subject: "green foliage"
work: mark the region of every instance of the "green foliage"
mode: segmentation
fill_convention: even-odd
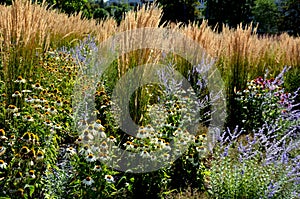
[[[295,36],[299,36],[300,32],[300,1],[296,0],[283,0],[281,4],[282,9],[281,12],[281,17],[280,30],[289,32],[291,34]]]
[[[200,10],[196,7],[200,5],[199,4],[198,0],[158,0],[157,2],[161,5],[164,15],[163,13],[162,21],[181,22],[187,23],[190,21],[194,21],[198,19],[199,19],[200,14]]]
[[[207,0],[207,6],[205,11],[206,13],[206,19],[208,19],[210,25],[214,26],[218,24],[219,28],[220,31],[222,27],[222,24],[226,24],[230,27],[237,28],[235,27],[241,23],[246,24],[247,24],[252,20],[251,9],[253,5],[253,0],[242,0],[244,1],[238,0]]]
[[[287,112],[291,110],[291,103],[293,102],[289,93],[286,93],[282,86],[283,86],[283,79],[273,79],[275,78],[268,79],[264,79],[260,77],[253,80],[247,82],[247,88],[242,91],[237,91],[237,96],[238,106],[241,112],[238,123],[241,124],[246,131],[251,132],[261,126],[266,122],[269,122],[279,120],[281,116]]]
[[[252,7],[252,11],[254,18],[254,22],[259,24],[258,27],[258,32],[267,33],[276,33],[278,30],[278,22],[279,14],[278,8],[274,1],[275,0],[255,0],[254,3],[255,4],[253,8]]]

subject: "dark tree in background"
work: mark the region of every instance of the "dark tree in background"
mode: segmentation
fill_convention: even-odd
[[[163,10],[163,14],[162,21],[181,22],[186,23],[186,25],[190,21],[194,21],[198,19],[200,14],[200,10],[198,8],[199,4],[200,5],[198,0],[157,0],[158,4],[159,3]]]
[[[258,24],[258,33],[274,33],[278,32],[278,25],[280,20],[280,16],[279,7],[276,5],[274,0],[255,0],[254,4],[255,4],[252,10],[252,13],[254,17],[253,20],[255,24]]]
[[[253,19],[252,15],[251,10],[254,4],[254,0],[207,0],[207,3],[205,11],[206,15],[205,18],[208,19],[209,25],[213,26],[218,25],[219,29],[217,30],[221,31],[222,25],[223,23],[229,25],[227,26],[235,28],[240,23],[246,24],[250,23]]]
[[[281,5],[282,9],[281,13],[282,12],[281,16],[282,16],[279,27],[281,31],[286,31],[290,34],[296,36],[300,36],[300,0],[282,0]]]
[[[245,25],[254,22],[254,24],[258,24],[258,34],[276,34],[284,32],[287,32],[291,35],[298,36],[300,33],[300,0],[206,0],[204,11],[198,0],[155,0],[159,3],[163,10],[163,14],[162,21],[181,22],[186,24],[190,21],[198,21],[203,19],[207,19],[210,26],[215,27],[218,23],[218,31],[222,30],[222,24],[225,24],[232,28],[236,28],[238,24],[242,23]],[[83,17],[88,18],[102,19],[108,16],[114,17],[119,23],[124,13],[135,8],[125,4],[112,5],[110,6],[106,5],[103,0],[98,1],[84,0],[46,0],[47,3],[57,9],[68,14],[73,14],[80,11],[83,13]],[[13,0],[1,0],[0,4],[4,4],[11,5]],[[37,0],[38,2],[42,2],[44,0]]]

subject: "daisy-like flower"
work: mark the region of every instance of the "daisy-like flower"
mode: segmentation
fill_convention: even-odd
[[[34,170],[30,170],[28,173],[28,175],[31,179],[35,179],[36,178],[35,171]]]
[[[104,128],[101,123],[101,120],[97,119],[95,123],[94,122],[94,127],[97,128],[103,127],[101,128],[105,129]]]
[[[40,150],[39,149],[36,155],[36,160],[39,161],[44,159],[44,152]]]
[[[16,177],[15,175],[15,180],[18,181],[22,180],[23,176],[22,172],[17,172]]]
[[[25,93],[31,93],[33,91],[31,90],[23,90],[20,92]]]
[[[80,136],[74,141],[76,142],[74,143],[78,145],[83,143],[83,140],[81,136]]]
[[[149,124],[148,125],[147,124],[145,128],[144,128],[148,133],[153,132],[155,131],[153,127]]]
[[[46,110],[52,114],[56,114],[57,112],[57,111],[54,106],[51,107]]]
[[[148,152],[145,150],[143,150],[140,155],[141,155],[142,158],[149,158],[150,156],[149,152]]]
[[[190,155],[186,156],[186,159],[190,161],[191,162],[195,161],[194,160],[194,154],[188,154]]]
[[[5,161],[1,160],[0,161],[0,168],[2,169],[6,169],[7,165],[7,163]]]
[[[21,113],[13,113],[13,117],[17,117],[21,116]]]
[[[122,145],[127,149],[125,150],[133,149],[134,148],[134,144],[130,141],[125,141],[127,142]]]
[[[53,125],[54,124],[50,121],[52,120],[46,119],[43,123],[47,126],[52,127]]]
[[[91,153],[92,153],[92,152],[89,145],[85,145],[79,150],[79,154],[83,155],[87,155]]]
[[[18,83],[26,83],[26,80],[21,77],[23,76],[18,76],[16,80],[13,82]]]
[[[99,156],[99,160],[102,161],[106,161],[110,158],[109,157],[106,153],[100,153]]]
[[[105,132],[101,130],[102,131],[98,131],[98,134],[100,138],[106,138],[107,136]]]
[[[97,171],[98,172],[102,170],[101,166],[99,165],[95,165],[94,170],[95,171]]]
[[[36,83],[32,85],[32,88],[38,90],[43,90],[42,85],[41,87],[40,83]]]
[[[20,151],[21,156],[22,154],[26,154],[30,152],[29,148],[26,146],[22,146],[21,150]]]
[[[66,150],[67,153],[72,156],[75,154],[76,154],[76,149],[72,147],[68,147]]]
[[[91,153],[87,155],[86,158],[87,163],[88,162],[92,162],[96,161],[96,160],[95,156]]]
[[[28,154],[29,158],[32,158],[30,159],[37,157],[35,155],[36,153],[33,147]]]
[[[24,189],[20,188],[16,191],[16,196],[20,197],[21,198],[25,197],[24,196]]]
[[[30,97],[25,98],[25,102],[30,103],[34,103],[35,101],[35,99],[29,96]]]
[[[100,144],[100,148],[103,149],[108,149],[108,145],[106,141],[104,141]]]
[[[11,113],[15,113],[18,112],[18,108],[14,105],[9,105],[7,109],[7,111]]]
[[[62,127],[60,124],[56,124],[55,123],[54,128],[58,130],[63,128]]]
[[[115,181],[114,182],[114,177],[110,175],[105,175],[105,180],[109,183],[114,183]]]
[[[4,129],[0,129],[0,140],[4,140],[5,141],[9,139],[4,135],[6,135]]]
[[[199,138],[201,141],[207,141],[207,137],[206,133],[204,133],[200,135]]]
[[[144,129],[146,128],[142,127],[138,130],[137,137],[142,139],[144,138],[147,138],[148,136],[148,132]]]
[[[0,156],[4,154],[6,150],[7,149],[3,146],[0,146]]]
[[[21,138],[22,141],[29,142],[31,141],[31,133],[29,132],[25,132]]]
[[[28,115],[27,115],[23,117],[24,121],[26,121],[33,122],[34,120],[34,118],[32,116]]]
[[[171,149],[170,143],[169,142],[165,142],[164,149],[170,151]]]
[[[44,98],[42,97],[38,99],[38,102],[41,103],[46,103],[48,101]]]
[[[14,134],[12,134],[11,136],[10,134],[9,141],[8,145],[10,146],[14,146],[15,142],[16,139]]]
[[[200,153],[205,153],[207,151],[205,147],[203,146],[197,146],[196,149],[197,152]]]
[[[55,104],[58,106],[62,106],[63,104],[62,100],[58,99]]]
[[[94,182],[94,181],[91,177],[87,177],[82,181],[85,185],[89,186],[93,184]]]
[[[87,141],[95,139],[94,138],[94,137],[90,132],[89,130],[84,130],[83,135],[82,133],[83,139],[83,140]]]
[[[109,136],[108,141],[111,142],[116,143],[117,141],[115,137],[113,136]]]
[[[165,161],[169,160],[170,156],[170,154],[168,153],[164,153],[162,156],[164,160]]]
[[[19,91],[15,91],[12,95],[12,97],[22,97],[22,95]]]

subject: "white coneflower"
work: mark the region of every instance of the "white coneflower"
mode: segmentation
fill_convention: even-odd
[[[95,162],[96,160],[95,156],[91,153],[86,156],[86,161],[89,162]]]
[[[40,103],[44,103],[49,102],[44,98],[42,97],[38,99],[39,104]]]
[[[102,170],[101,166],[99,165],[95,165],[94,168],[94,170],[98,172]]]
[[[91,150],[89,146],[90,145],[86,145],[84,146],[79,150],[79,154],[83,155],[87,155],[93,152]]]
[[[158,158],[153,154],[151,155],[150,156],[151,161],[154,161]]]
[[[82,139],[86,141],[93,140],[94,139],[94,135],[93,137],[92,132],[91,134],[89,130],[84,130],[84,131],[81,136],[84,138]]]
[[[35,99],[29,96],[30,97],[25,98],[25,102],[30,103],[34,103],[35,101]]]
[[[103,131],[98,131],[98,134],[99,138],[106,138],[107,136],[105,132]]]
[[[191,162],[194,162],[194,154],[188,154],[190,155],[186,156],[186,159]]]
[[[75,144],[82,144],[83,143],[83,139],[82,136],[80,136],[75,140]]]
[[[104,161],[105,163],[105,161],[109,160],[109,156],[105,153],[100,153],[99,155],[99,159],[100,161]]]
[[[21,150],[20,148],[20,153],[21,155],[26,154],[28,154],[30,151],[28,147],[26,146],[22,146]]]
[[[2,169],[6,169],[7,165],[7,163],[5,161],[1,160],[0,161],[0,168]]]
[[[171,151],[171,147],[169,142],[165,142],[164,149],[170,151]]]
[[[204,133],[200,135],[199,138],[200,140],[205,142],[206,140],[207,142],[207,137],[206,133]]]
[[[142,158],[150,158],[150,156],[149,152],[148,152],[145,150],[143,150],[140,155],[141,155]]]
[[[3,146],[0,146],[0,156],[4,154],[6,150],[7,149]]]
[[[52,127],[53,125],[52,121],[48,119],[45,120],[47,121],[42,122],[47,126]]]
[[[18,112],[18,108],[14,105],[9,105],[7,109],[7,111],[11,113],[15,113]]]
[[[28,175],[31,179],[35,179],[36,178],[35,171],[34,170],[30,170],[28,173]]]
[[[31,133],[29,132],[25,132],[21,138],[22,141],[29,142],[31,141]]]
[[[100,128],[100,127],[104,128],[101,123],[101,120],[97,119],[94,123],[95,124],[93,124],[95,128]]]
[[[117,141],[115,137],[113,136],[109,136],[108,141],[111,142],[116,143]]]
[[[39,161],[44,159],[44,152],[40,150],[39,149],[36,156],[36,160]]]
[[[100,144],[100,148],[103,149],[108,149],[108,145],[106,141],[104,141]]]
[[[164,160],[165,161],[169,160],[170,156],[170,154],[168,153],[164,153],[162,156]]]
[[[33,91],[31,90],[23,90],[20,92],[25,93],[31,93]]]
[[[66,158],[70,158],[72,156],[76,154],[76,149],[72,147],[68,147],[66,150],[65,156]]]
[[[60,124],[56,124],[55,123],[54,128],[58,130],[63,128],[62,127]]]
[[[34,120],[34,118],[32,116],[28,115],[23,117],[24,121],[26,121],[33,122]]]
[[[56,114],[57,112],[57,111],[54,106],[51,107],[46,110],[52,114]]]
[[[196,149],[197,152],[203,154],[204,152],[205,154],[207,150],[206,147],[202,146],[197,146]]]
[[[5,141],[9,139],[5,136],[6,134],[4,130],[5,129],[0,129],[0,139]]]
[[[22,172],[17,172],[16,177],[15,175],[15,180],[18,181],[22,180],[23,176]]]
[[[89,186],[93,184],[94,182],[94,181],[91,177],[87,177],[82,181],[85,185]]]
[[[114,183],[115,181],[114,182],[114,177],[110,175],[105,175],[105,180],[109,183]]]
[[[23,76],[18,76],[16,80],[13,82],[18,83],[26,83],[26,80],[21,77]]]
[[[43,90],[42,85],[41,87],[40,83],[35,83],[37,84],[33,84],[32,87],[34,89],[39,90]]]
[[[125,150],[133,149],[134,147],[133,143],[129,141],[125,141],[127,142],[122,145],[127,149]]]
[[[58,106],[62,106],[63,104],[62,100],[58,99],[55,104]]]
[[[12,95],[12,97],[22,97],[22,95],[19,91],[15,91]]]
[[[139,131],[138,129],[137,137],[143,139],[143,138],[147,138],[148,137],[148,133],[143,126],[141,127],[140,127]]]
[[[13,113],[13,117],[17,117],[21,116],[21,113]]]

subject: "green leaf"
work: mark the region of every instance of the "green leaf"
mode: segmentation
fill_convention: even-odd
[[[31,198],[33,194],[35,189],[34,185],[30,185],[26,184],[24,188],[29,188],[29,195]]]

